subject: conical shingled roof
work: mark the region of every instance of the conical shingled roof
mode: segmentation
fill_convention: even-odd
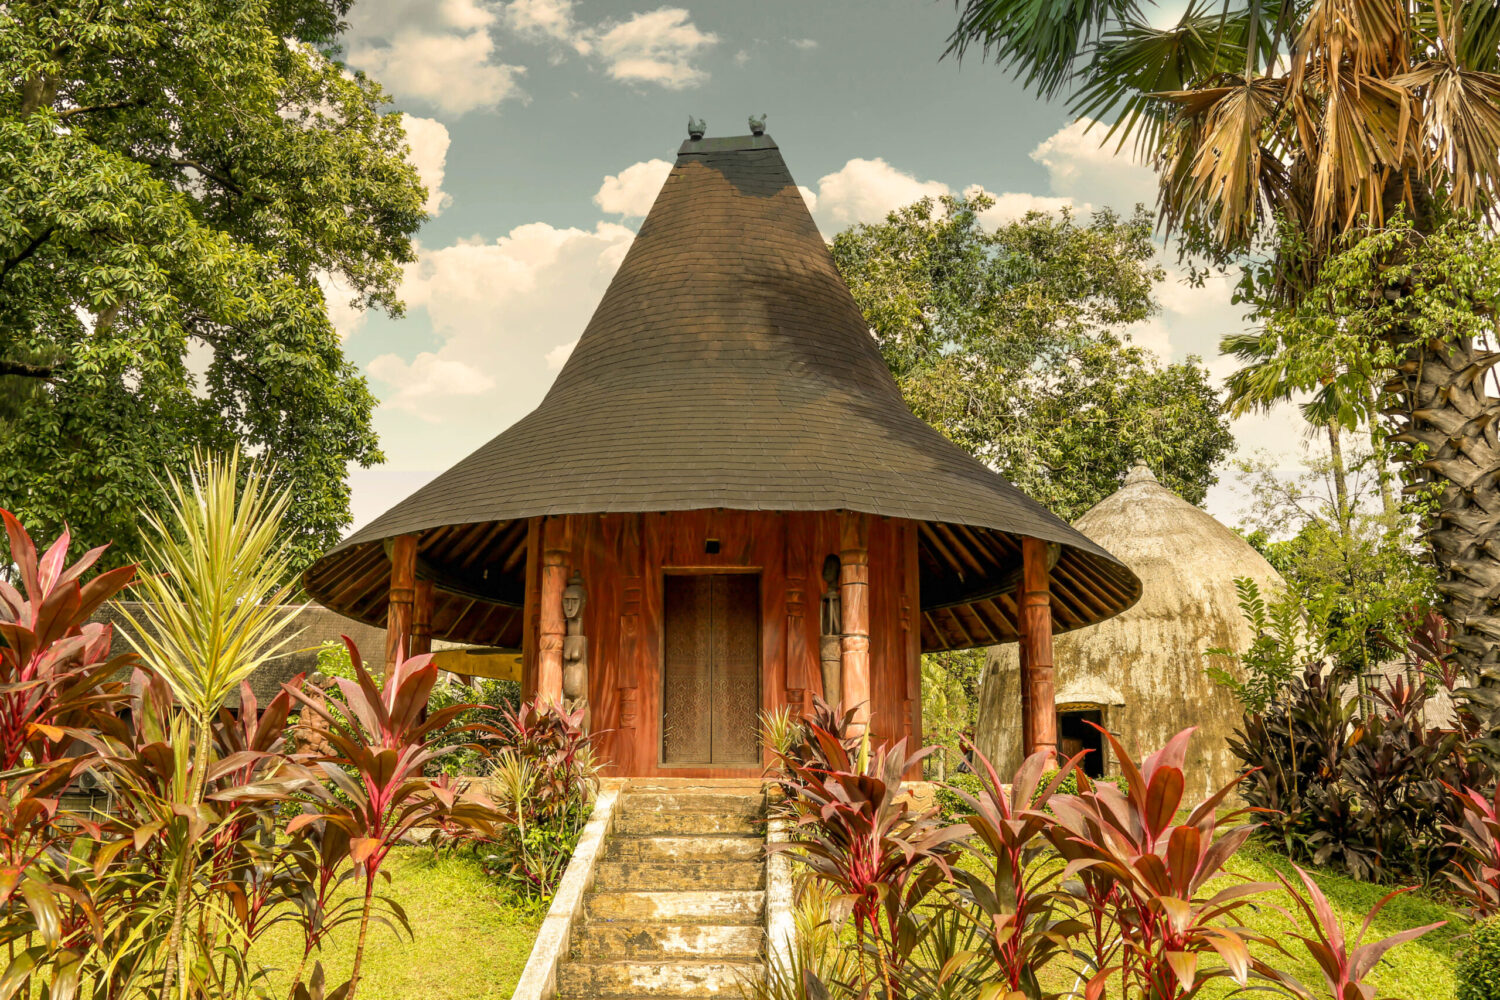
[[[524,518],[539,515],[717,509],[793,511],[844,509],[923,522],[922,582],[925,648],[959,648],[1014,638],[1014,607],[1002,592],[1014,588],[1019,535],[1036,536],[1059,544],[1057,620],[1062,630],[1097,621],[1130,605],[1140,592],[1133,574],[1117,560],[915,417],[906,406],[774,142],[767,136],[688,141],[566,366],[536,410],[342,543],[307,572],[307,588],[320,601],[366,621],[384,615],[375,548],[394,535],[421,532],[420,557],[439,580],[449,571],[490,603],[513,608],[520,598]],[[437,621],[436,634],[464,641],[501,642],[519,631],[519,614],[492,614],[481,622]],[[507,547],[464,563],[465,548]]]

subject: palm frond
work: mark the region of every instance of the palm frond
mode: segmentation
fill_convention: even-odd
[[[1069,84],[1079,63],[1090,56],[1093,47],[1112,24],[1143,19],[1137,0],[956,0],[960,21],[950,37],[945,54],[962,59],[975,44],[981,48],[983,56],[1003,66],[1046,97],[1054,97]]]
[[[1171,106],[1160,98],[1163,93],[1187,90],[1232,72],[1244,64],[1249,22],[1247,10],[1215,12],[1197,2],[1189,4],[1174,26],[1158,29],[1139,16],[1126,19],[1100,39],[1091,62],[1078,73],[1080,82],[1070,105],[1073,113],[1098,120],[1115,119],[1108,135],[1136,136],[1137,155],[1147,159],[1160,151],[1163,127],[1171,115]],[[1268,57],[1272,39],[1261,23],[1256,45],[1263,57]]]

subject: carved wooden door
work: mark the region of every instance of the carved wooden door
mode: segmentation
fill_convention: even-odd
[[[760,700],[759,575],[758,574],[669,575],[664,579],[664,647],[662,715],[662,760],[665,765],[746,767],[760,764],[757,728]]]

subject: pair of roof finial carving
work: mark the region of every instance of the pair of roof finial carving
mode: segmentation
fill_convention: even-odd
[[[688,129],[690,140],[697,141],[703,139],[706,132],[706,120],[699,118],[695,119],[691,114],[688,121]],[[766,113],[758,116],[752,115],[748,117],[748,124],[752,135],[761,137],[765,132]]]

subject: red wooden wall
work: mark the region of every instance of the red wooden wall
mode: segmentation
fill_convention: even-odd
[[[822,566],[827,555],[839,553],[839,517],[862,516],[827,512],[757,512],[710,510],[643,514],[568,515],[569,525],[561,518],[533,518],[529,527],[523,686],[528,699],[534,691],[538,636],[541,538],[572,536],[570,573],[581,573],[587,593],[583,629],[589,641],[590,698],[594,731],[609,731],[601,744],[612,774],[634,776],[729,777],[759,773],[721,768],[666,768],[659,766],[662,641],[663,578],[666,573],[753,570],[761,575],[761,710],[770,711],[796,701],[807,709],[822,687],[818,656]],[[912,748],[920,744],[920,637],[916,524],[872,516],[869,527],[871,730],[882,742],[907,737]],[[710,538],[720,543],[716,555],[706,551]]]

